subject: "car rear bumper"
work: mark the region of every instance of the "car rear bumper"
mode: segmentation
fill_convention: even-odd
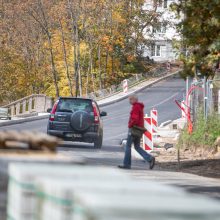
[[[12,118],[9,116],[0,116],[0,119],[10,120]]]
[[[81,133],[71,132],[61,131],[53,130],[49,130],[46,132],[50,135],[62,138],[64,140],[71,141],[84,142],[93,143],[99,136],[100,135],[96,132],[91,132]]]

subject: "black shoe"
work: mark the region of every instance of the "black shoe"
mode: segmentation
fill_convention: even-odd
[[[152,170],[154,168],[155,162],[155,158],[153,156],[152,159],[150,162],[150,169]]]
[[[118,168],[123,169],[131,169],[131,167],[129,166],[119,165]]]

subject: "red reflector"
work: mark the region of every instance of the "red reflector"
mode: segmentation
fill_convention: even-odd
[[[99,123],[99,112],[97,108],[95,103],[92,103],[93,107],[94,117],[94,121],[95,123]]]
[[[55,114],[57,109],[58,103],[60,101],[57,100],[54,105],[51,112],[49,120],[52,121],[54,121],[55,117]]]
[[[55,117],[55,115],[51,114],[49,119],[50,121],[54,121]]]

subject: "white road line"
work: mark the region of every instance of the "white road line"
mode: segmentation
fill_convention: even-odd
[[[162,105],[175,97],[180,93],[184,91],[184,89],[181,90],[181,91],[174,94],[170,97],[160,102],[155,105],[153,105],[149,107],[146,108],[150,108],[150,109],[154,107],[158,107],[158,106]],[[112,117],[103,119],[104,123],[105,121],[114,120],[119,118],[124,119],[122,118],[127,118],[129,116],[129,112],[125,113],[122,113],[120,114],[116,117],[110,116]],[[124,117],[121,117],[122,116]]]
[[[184,89],[181,89],[183,90],[179,90],[181,91],[176,93],[175,94],[168,98],[162,101],[155,105],[153,105],[149,108],[157,107],[167,102],[171,99],[172,99],[178,95],[180,93],[184,91]]]

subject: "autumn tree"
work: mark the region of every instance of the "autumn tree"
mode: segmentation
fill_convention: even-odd
[[[172,8],[176,11],[178,17],[181,21],[178,26],[179,30],[182,35],[182,41],[180,47],[181,51],[182,49],[181,57],[185,65],[184,75],[194,75],[197,70],[203,75],[209,76],[213,76],[215,73],[216,66],[219,62],[220,56],[220,19],[219,15],[220,9],[220,0],[200,0],[196,1],[190,0],[184,0],[177,3],[173,4]]]
[[[149,67],[143,61],[142,47],[152,43],[144,37],[144,30],[157,22],[159,15],[155,9],[147,11],[143,9],[144,0],[34,0],[1,0],[0,7],[0,80],[1,84],[0,95],[0,101],[5,103],[34,93],[43,93],[53,97],[64,96],[82,96],[100,89],[104,89],[114,84],[120,83],[124,78],[140,71],[144,71]]]

